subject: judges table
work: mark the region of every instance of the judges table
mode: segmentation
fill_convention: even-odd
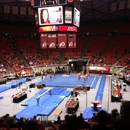
[[[18,103],[27,98],[27,94],[26,93],[22,93],[13,98],[13,103]]]
[[[74,100],[68,107],[67,112],[71,114],[71,113],[76,112],[79,106],[79,101],[78,100]]]

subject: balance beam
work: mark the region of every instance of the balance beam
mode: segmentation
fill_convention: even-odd
[[[37,97],[36,96],[37,103],[37,107],[39,105],[39,101],[41,97],[51,90],[53,88],[48,89],[48,90]]]

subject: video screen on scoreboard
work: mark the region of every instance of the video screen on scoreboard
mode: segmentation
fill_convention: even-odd
[[[55,24],[53,25],[58,24],[63,24],[63,7],[61,6],[57,6],[53,7],[50,7],[38,8],[39,24],[40,25],[52,25]]]
[[[80,23],[80,11],[78,11],[75,7],[74,10],[74,15],[73,24],[78,27],[79,27]]]
[[[72,7],[65,7],[65,24],[72,24]]]

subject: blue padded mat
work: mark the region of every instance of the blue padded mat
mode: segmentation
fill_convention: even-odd
[[[21,78],[23,79],[20,79],[10,82],[6,84],[0,85],[0,93],[7,90],[11,88],[16,88],[19,83],[22,82],[22,83],[26,82],[26,78]],[[31,79],[34,79],[34,77],[31,77]]]
[[[64,87],[73,88],[77,85],[82,85],[82,84],[91,86],[92,83],[95,77],[96,76],[89,76],[87,80],[84,82],[84,78],[81,78],[79,81],[76,74],[70,75],[66,75],[58,74],[54,79],[53,76],[51,81],[50,82],[50,78],[47,78],[39,81],[35,83],[37,85],[42,84],[46,84],[46,87],[56,87],[54,86],[61,87],[61,86]]]
[[[3,85],[5,86],[0,86],[0,93],[7,90],[11,88],[11,86],[9,85]]]
[[[93,113],[97,113],[98,112],[93,110],[95,109],[91,108],[88,108],[88,107],[84,110],[83,115],[84,120],[85,119],[89,119],[93,117]],[[98,111],[104,110],[105,111],[107,110],[103,108],[98,108]]]
[[[27,107],[18,113],[16,115],[17,118],[24,117],[28,117],[29,119],[33,117],[33,116],[37,116],[39,112],[40,113],[43,109],[43,107],[37,106],[29,106]]]
[[[35,96],[31,98],[26,101],[21,103],[21,106],[29,106],[27,105],[32,106],[36,106],[37,104],[37,100],[36,99],[37,95],[35,95]]]
[[[50,114],[61,102],[65,97],[66,96],[59,95],[55,95],[49,96],[51,95],[45,95],[40,98],[39,106],[37,106],[37,102],[36,99],[37,95],[35,95],[35,96],[24,103],[25,105],[25,103],[29,105],[31,105],[27,107],[21,111],[15,116],[18,118],[22,117],[20,116],[25,117],[27,117],[32,118],[33,116],[38,114],[39,115],[46,115],[46,116],[50,115]],[[42,111],[41,109],[42,107]]]
[[[35,95],[35,96],[31,98],[25,102],[20,105],[24,106],[37,106],[37,102],[36,97],[37,99],[38,95]],[[47,100],[52,96],[48,95],[45,95],[41,97],[39,101],[39,105],[45,102],[47,101],[45,100]]]
[[[93,82],[90,87],[93,89],[96,88],[97,83],[99,79],[99,76],[96,76],[94,81]]]
[[[21,81],[22,83],[26,82],[26,78],[21,78],[23,79],[19,79],[14,81],[10,83],[8,83],[12,86],[13,85],[18,85]]]
[[[48,92],[49,95],[51,93],[53,95],[58,95],[67,88],[63,87],[55,87],[49,91],[51,92],[50,93]]]
[[[48,91],[44,89],[35,94],[36,95],[40,95],[46,91]]]
[[[42,116],[49,116],[55,108],[55,106],[48,106],[44,107],[44,109],[37,115]]]
[[[51,97],[46,100],[47,101],[42,102],[40,98],[40,105],[44,107],[47,106],[49,106],[54,105],[52,106],[57,106],[62,102],[60,101],[64,101],[62,100],[66,97],[65,96],[57,95],[51,95],[53,96],[49,96]]]
[[[61,92],[60,95],[62,95],[68,97],[71,93],[71,91],[67,90],[65,90]]]
[[[101,79],[100,84],[98,88],[97,93],[95,99],[95,100],[99,100],[102,101],[103,94],[105,86],[106,75],[103,75]]]

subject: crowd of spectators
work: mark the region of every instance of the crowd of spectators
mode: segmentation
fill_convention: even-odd
[[[130,101],[123,101],[120,108],[120,112],[119,113],[117,109],[114,109],[109,113],[103,110],[99,111],[96,113],[94,113],[92,118],[90,119],[85,120],[82,113],[78,116],[74,113],[70,115],[69,114],[65,115],[64,120],[61,120],[60,116],[57,117],[57,120],[53,121],[41,121],[35,116],[31,119],[21,117],[20,119],[16,118],[16,116],[11,117],[8,113],[4,116],[0,118],[0,128],[7,128],[9,129],[14,128],[18,128],[24,130],[46,130],[44,129],[48,128],[48,130],[130,130]]]

